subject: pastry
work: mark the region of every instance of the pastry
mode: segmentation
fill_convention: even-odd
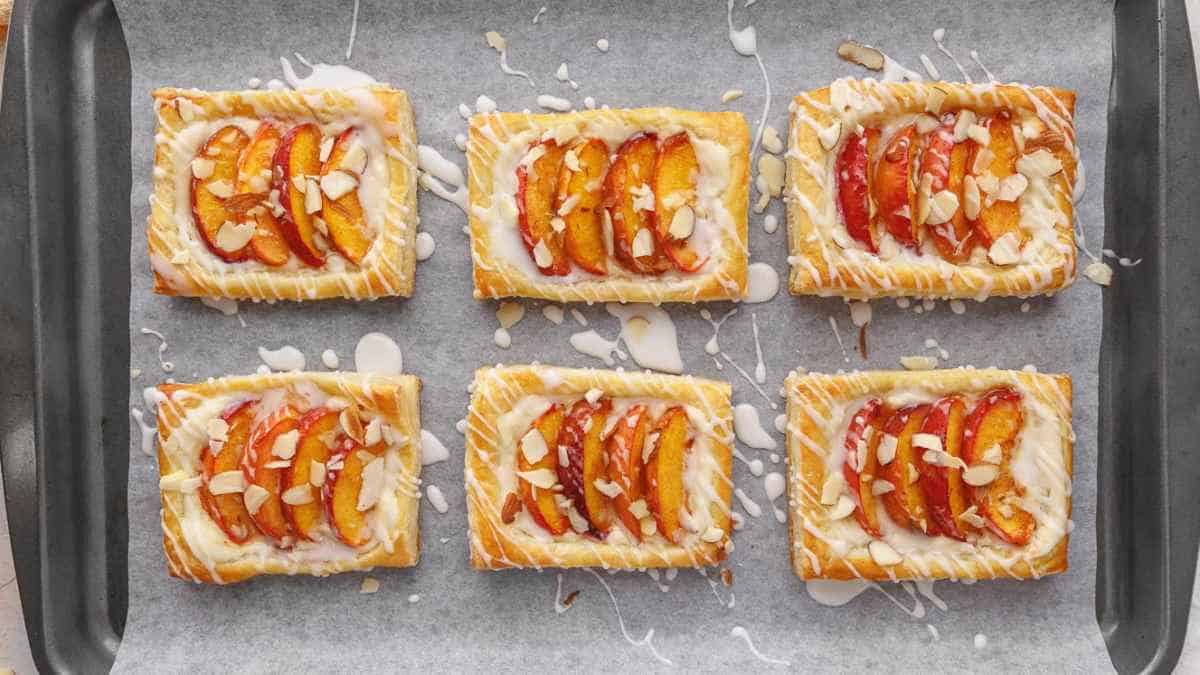
[[[892,296],[986,299],[991,296],[1027,296],[1054,292],[1073,282],[1077,268],[1072,214],[1078,162],[1074,123],[1074,92],[1055,88],[996,83],[894,82],[844,79],[794,98],[789,139],[787,193],[792,293],[865,298]]]
[[[163,540],[170,575],[204,583],[232,583],[262,574],[309,574],[321,576],[344,571],[416,565],[419,552],[418,518],[420,458],[418,400],[420,381],[413,376],[364,376],[348,373],[289,373],[215,379],[201,384],[165,384],[159,386],[158,424]]]
[[[731,551],[732,421],[729,385],[698,378],[533,365],[478,369],[467,424],[465,466],[471,564],[478,569],[602,566],[611,569],[716,565]]]
[[[416,137],[412,111],[405,92],[376,86],[346,90],[211,92],[163,88],[153,92],[156,116],[154,183],[147,237],[157,294],[257,300],[307,300],[337,297],[359,299],[411,295],[415,263],[416,213]]]
[[[788,398],[789,528],[793,569],[802,579],[949,579],[1034,578],[1066,571],[1070,527],[1072,458],[1071,383],[1069,376],[989,369],[913,371],[878,371],[839,375],[791,375],[785,384]]]
[[[475,298],[516,296],[568,301],[691,302],[743,298],[747,281],[748,128],[742,115],[730,112],[712,113],[657,108],[628,110],[593,110],[561,114],[480,113],[471,118],[468,147],[470,222]]]

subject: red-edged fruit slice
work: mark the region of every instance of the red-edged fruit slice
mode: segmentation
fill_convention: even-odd
[[[205,178],[198,178],[193,174],[191,186],[191,206],[194,219],[203,240],[212,253],[228,263],[245,260],[249,252],[248,247],[243,246],[235,250],[226,250],[217,245],[218,233],[225,223],[240,223],[243,216],[227,206],[227,200],[233,196],[237,177],[237,168],[239,157],[251,140],[239,127],[230,125],[222,128],[212,134],[201,149],[196,159],[212,161],[212,169]]]
[[[602,224],[603,198],[602,184],[609,167],[609,151],[604,141],[597,139],[581,139],[570,148],[576,161],[572,163],[564,161],[559,174],[555,210],[573,200],[573,207],[562,217],[565,224],[564,240],[565,250],[570,260],[592,274],[607,275],[608,256]]]
[[[982,202],[977,219],[970,223],[976,235],[985,247],[990,247],[1003,236],[1011,233],[1017,238],[1019,251],[1029,237],[1020,226],[1020,208],[1016,201],[995,201],[988,205],[980,196]],[[983,173],[990,173],[1000,180],[1016,173],[1016,162],[1019,155],[1010,118],[1002,113],[990,118],[986,123],[990,138],[988,148],[992,154],[992,160]],[[972,143],[972,151],[968,155],[967,166],[973,167],[979,148],[978,144]]]
[[[561,535],[570,528],[568,517],[558,506],[555,498],[556,493],[550,489],[539,488],[524,478],[518,480],[522,500],[526,510],[537,524],[554,535]],[[548,450],[538,461],[530,463],[522,447],[517,448],[517,469],[521,472],[544,470],[557,474],[557,454],[556,442],[564,420],[564,413],[562,407],[556,404],[540,416],[531,427],[539,432]]]
[[[915,125],[909,125],[894,134],[887,144],[875,167],[874,179],[871,187],[877,207],[877,217],[900,244],[915,250],[920,247],[920,229],[916,224],[916,188],[912,178],[914,166],[918,156],[917,139]]]
[[[250,539],[258,530],[244,504],[243,494],[239,492],[214,495],[209,491],[209,485],[215,475],[240,469],[241,458],[247,443],[254,417],[256,400],[249,400],[231,406],[221,417],[227,423],[227,439],[214,455],[210,444],[205,444],[201,453],[202,482],[198,489],[200,504],[216,524],[232,542],[240,544]]]
[[[236,194],[241,197],[254,200],[255,213],[253,217],[256,229],[249,246],[251,255],[261,263],[271,266],[283,265],[291,255],[279,222],[270,209],[261,204],[266,201],[271,184],[273,159],[281,140],[278,128],[270,122],[264,121],[259,126],[254,136],[238,160]]]
[[[700,169],[695,151],[686,132],[681,132],[666,139],[659,149],[656,161],[653,185],[655,204],[655,239],[678,270],[685,272],[694,272],[702,267],[707,258],[701,258],[687,242],[699,218],[696,209],[696,184]],[[676,217],[680,221],[676,227]]]
[[[335,440],[340,427],[338,412],[319,406],[308,411],[300,418],[298,426],[299,436],[295,455],[289,467],[283,470],[283,492],[302,486],[309,486],[313,492],[314,498],[311,502],[295,505],[284,503],[283,510],[295,534],[307,540],[315,541],[317,530],[321,522],[324,509],[321,488],[324,484],[325,468],[332,454],[327,441]],[[321,464],[320,479],[314,483],[313,463]]]
[[[309,266],[322,267],[325,261],[325,253],[316,243],[317,229],[313,219],[317,209],[310,213],[306,206],[306,192],[317,184],[309,177],[319,177],[321,168],[320,155],[321,132],[314,123],[305,123],[292,128],[283,137],[273,160],[274,182],[272,186],[278,193],[283,212],[280,220],[284,236],[295,254]],[[302,192],[297,183],[306,185]]]
[[[558,480],[564,487],[563,494],[573,501],[576,509],[591,525],[593,530],[604,534],[611,528],[611,516],[607,497],[596,488],[595,480],[603,476],[604,460],[603,433],[608,415],[612,407],[611,400],[604,398],[592,404],[585,399],[576,402],[569,411],[559,431],[556,448],[564,448],[569,462],[565,465],[560,463],[557,467]]]
[[[569,273],[570,267],[564,245],[564,233],[554,227],[557,214],[554,205],[565,149],[552,140],[546,140],[535,145],[529,152],[541,154],[528,166],[523,162],[517,169],[517,194],[518,222],[523,241],[531,257],[541,273],[547,276],[562,276]]]
[[[879,131],[871,128],[863,134],[854,134],[846,142],[836,159],[835,168],[839,208],[848,233],[852,239],[862,244],[872,253],[878,253],[878,248],[870,214],[869,173],[869,151],[868,138],[872,131],[877,140]]]
[[[869,399],[851,419],[844,441],[845,453],[843,475],[856,504],[854,515],[861,527],[869,534],[878,539],[881,535],[875,497],[872,491],[873,480],[862,480],[865,476],[876,477],[878,469],[876,450],[883,435],[881,430],[889,412],[880,399]]]
[[[658,435],[653,449],[644,467],[646,500],[650,511],[655,516],[658,533],[671,542],[679,543],[683,535],[679,509],[687,507],[683,474],[686,455],[691,445],[689,438],[689,424],[686,412],[678,405],[665,411],[653,429]]]
[[[651,193],[657,154],[657,136],[653,134],[640,134],[626,140],[619,149],[606,177],[604,185],[604,203],[612,223],[614,256],[623,267],[638,274],[657,275],[667,271],[672,264],[655,240],[655,212],[644,196],[640,200],[638,194]]]
[[[351,127],[342,132],[336,139],[328,157],[321,168],[322,181],[333,182],[328,176],[335,175],[338,180],[348,185],[351,180],[355,186],[333,200],[323,189],[321,215],[328,229],[330,243],[346,259],[356,264],[360,263],[367,253],[373,241],[367,236],[365,215],[359,199],[357,186],[361,183],[362,173],[365,169],[367,158],[356,128]]]
[[[941,534],[962,541],[966,541],[966,533],[971,528],[959,519],[972,502],[962,478],[961,466],[945,466],[924,461],[920,465],[920,485],[924,494],[929,514]],[[921,427],[920,433],[933,435],[939,438],[943,451],[950,457],[961,461],[963,432],[966,407],[959,396],[947,396],[933,404]]]
[[[242,460],[242,467],[248,487],[253,484],[267,491],[268,496],[251,516],[261,532],[281,543],[292,531],[283,509],[282,490],[283,469],[267,466],[281,459],[273,454],[274,442],[282,435],[296,429],[301,417],[296,407],[285,403],[256,424],[250,435]]]
[[[636,404],[627,409],[610,433],[605,443],[607,456],[607,472],[609,481],[619,486],[623,491],[613,498],[613,507],[625,527],[636,541],[641,541],[640,519],[631,511],[631,505],[644,497],[642,455],[647,432],[651,421],[645,405]]]
[[[357,509],[364,481],[363,475],[366,466],[387,449],[384,443],[365,448],[350,438],[344,438],[335,450],[328,463],[323,495],[324,506],[331,526],[337,538],[350,547],[362,547],[370,541],[372,534],[364,511]]]
[[[936,524],[930,521],[924,495],[920,485],[920,468],[923,461],[920,455],[923,451],[913,447],[912,436],[919,431],[929,410],[930,405],[919,405],[900,409],[885,423],[885,434],[895,438],[896,444],[894,458],[881,469],[880,476],[894,486],[893,490],[882,495],[884,504],[888,514],[896,524],[931,535],[937,534]]]
[[[1020,502],[1023,490],[1016,482],[1011,471],[1012,452],[1023,424],[1020,393],[1005,387],[988,391],[975,406],[965,423],[963,455],[969,467],[981,463],[999,447],[1000,463],[997,477],[989,484],[971,489],[974,503],[991,530],[1004,541],[1019,546],[1027,544],[1036,528],[1036,519],[1021,507]]]

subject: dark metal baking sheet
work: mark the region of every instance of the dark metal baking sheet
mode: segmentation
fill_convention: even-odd
[[[18,2],[13,18],[0,131],[9,147],[0,165],[0,211],[8,245],[0,247],[0,319],[5,326],[0,343],[0,447],[19,582],[35,659],[45,670],[103,671],[112,660],[124,622],[127,595],[125,505],[128,438],[128,213],[123,196],[129,193],[129,63],[120,26],[109,2]],[[1137,274],[1123,275],[1106,294],[1101,371],[1097,615],[1115,665],[1123,672],[1170,669],[1177,657],[1185,631],[1200,525],[1194,493],[1200,484],[1197,450],[1198,368],[1192,338],[1200,330],[1195,255],[1200,234],[1192,224],[1200,208],[1195,182],[1200,144],[1196,89],[1182,1],[1130,2],[1116,3],[1106,196],[1107,248],[1138,251],[1145,259]]]

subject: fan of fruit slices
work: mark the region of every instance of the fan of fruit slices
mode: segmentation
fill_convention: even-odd
[[[646,403],[634,403],[617,412],[611,398],[591,395],[573,402],[556,402],[538,416],[516,443],[516,490],[505,496],[501,514],[502,523],[513,524],[522,518],[555,537],[572,534],[603,540],[611,544],[634,544],[655,539],[677,545],[697,536],[702,542],[719,542],[726,533],[716,526],[701,526],[704,520],[690,499],[686,468],[695,440],[685,407],[672,404],[656,415]]]
[[[970,260],[979,248],[994,265],[1016,264],[1031,236],[1021,225],[1020,199],[1033,180],[1049,178],[1063,171],[1063,155],[1068,152],[1064,136],[1030,115],[1026,120],[1003,108],[982,117],[968,108],[915,115],[880,126],[859,126],[845,137],[834,162],[837,207],[849,237],[870,252],[878,254],[883,246],[895,244],[920,254],[928,240],[939,257],[956,265]]]
[[[697,181],[701,168],[687,131],[661,138],[653,132],[640,132],[624,140],[613,153],[605,139],[580,137],[565,145],[550,137],[532,144],[516,169],[518,224],[523,242],[539,272],[545,276],[567,276],[574,267],[600,277],[610,274],[612,261],[631,274],[657,276],[673,269],[683,273],[696,273],[708,260],[689,243],[699,221],[704,218],[697,200]]]
[[[822,489],[821,502],[831,507],[831,517],[844,518],[852,515],[866,533],[877,540],[883,537],[880,519],[884,512],[896,526],[932,537],[940,535],[964,542],[976,542],[985,531],[1014,546],[1028,544],[1037,526],[1034,516],[1021,506],[1024,489],[1015,479],[1011,468],[1013,452],[1024,423],[1021,394],[1007,386],[987,391],[971,405],[965,395],[952,394],[931,402],[892,408],[878,398],[867,399],[852,417],[844,439],[845,456],[840,475],[831,472]]]
[[[234,402],[207,424],[208,441],[201,451],[201,481],[196,493],[205,512],[233,544],[243,544],[258,537],[286,550],[301,542],[319,542],[332,537],[351,548],[361,549],[376,539],[370,516],[387,486],[386,457],[389,449],[402,442],[393,429],[376,416],[364,424],[362,411],[354,405],[332,398],[323,405],[308,408],[302,396],[265,394],[261,397]]]
[[[293,255],[304,265],[317,269],[325,266],[331,249],[350,263],[360,264],[374,241],[357,191],[368,162],[368,152],[355,127],[325,137],[317,123],[306,123],[290,126],[264,119],[251,135],[235,124],[219,128],[205,142],[191,163],[191,208],[197,231],[210,252],[227,263],[253,260],[270,267],[284,266]]]

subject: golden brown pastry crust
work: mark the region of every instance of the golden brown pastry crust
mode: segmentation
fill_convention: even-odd
[[[412,296],[417,228],[416,195],[417,163],[415,122],[406,92],[375,85],[358,90],[269,90],[208,92],[170,88],[153,91],[157,122],[155,151],[154,184],[147,236],[156,294],[260,300],[309,300],[329,298],[368,299],[389,296]],[[387,150],[388,181],[384,222],[361,265],[348,264],[345,270],[300,266],[293,271],[254,263],[223,263],[205,249],[202,253],[213,260],[214,270],[196,260],[175,219],[176,197],[176,166],[189,166],[187,162],[177,163],[173,143],[190,126],[229,119],[269,117],[286,121],[328,123],[344,120],[361,113],[364,107],[372,107],[390,132],[381,131]],[[190,100],[186,122],[178,110],[177,99]],[[195,228],[189,217],[186,227]]]
[[[731,389],[728,384],[690,377],[543,366],[482,367],[476,373],[468,417],[465,469],[471,563],[476,570],[491,570],[515,567],[575,567],[600,566],[610,569],[631,569],[715,565],[723,561],[732,545],[731,537],[732,465],[732,411],[730,405]],[[718,498],[709,508],[714,523],[724,531],[720,541],[684,546],[645,542],[639,545],[612,545],[594,540],[552,541],[537,539],[501,521],[500,513],[505,500],[495,468],[495,458],[500,452],[498,421],[522,398],[529,395],[583,395],[593,387],[612,397],[648,397],[690,405],[702,411],[712,425],[713,449],[720,473],[711,484]]]
[[[884,260],[863,250],[842,248],[831,236],[829,223],[816,223],[807,208],[811,207],[834,226],[844,228],[838,215],[833,186],[814,178],[807,167],[832,167],[832,154],[839,149],[825,150],[818,131],[830,128],[837,118],[830,105],[832,86],[806,92],[793,99],[787,160],[787,196],[790,264],[789,289],[794,295],[833,295],[852,298],[903,296],[983,299],[994,296],[1027,296],[1054,292],[1074,282],[1076,271],[1072,195],[1077,173],[1074,120],[1075,93],[1066,89],[1008,84],[915,83],[879,82],[872,80],[841,80],[833,86],[847,86],[847,91],[877,106],[880,119],[908,113],[924,113],[929,91],[936,87],[947,94],[941,110],[965,108],[984,115],[1001,108],[1037,114],[1042,121],[1062,134],[1069,150],[1054,153],[1063,163],[1063,171],[1050,179],[1055,186],[1057,207],[1064,217],[1055,227],[1059,247],[1045,248],[1043,262],[999,267],[989,263],[954,265],[933,254],[919,261]]]
[[[749,129],[739,113],[683,111],[664,107],[626,110],[592,110],[558,114],[497,113],[473,115],[470,122],[468,150],[469,186],[469,217],[476,298],[527,297],[566,302],[693,302],[742,298],[746,292],[748,259],[747,218],[749,187]],[[677,125],[699,137],[719,143],[731,152],[727,186],[720,199],[731,216],[735,231],[721,233],[720,247],[724,256],[724,263],[708,271],[672,276],[609,277],[564,283],[529,277],[522,270],[500,258],[490,236],[488,225],[479,212],[491,208],[493,196],[493,166],[500,144],[528,130],[548,131],[566,125],[578,125],[581,135],[588,136],[588,126],[608,123],[651,129]]]
[[[188,413],[212,397],[241,393],[255,393],[299,383],[312,384],[325,393],[352,401],[365,411],[376,412],[407,441],[401,448],[403,472],[415,480],[420,475],[421,463],[419,405],[420,380],[412,375],[375,376],[340,373],[284,373],[220,378],[197,384],[164,384],[157,387],[161,395],[158,407],[158,458],[160,478],[182,472],[190,474],[189,468],[176,463],[165,449],[175,433],[206,433],[188,420]],[[210,565],[201,560],[185,538],[180,521],[186,495],[176,490],[161,490],[163,539],[169,574],[177,578],[206,583],[228,584],[265,574],[307,574],[318,576],[377,567],[408,567],[417,564],[420,548],[418,510],[419,492],[407,493],[402,486],[397,492],[398,505],[397,532],[390,553],[381,543],[360,552],[354,557],[330,562],[286,561],[275,558],[265,559],[250,557]]]
[[[869,395],[882,395],[897,389],[919,389],[928,393],[931,399],[957,392],[982,392],[994,386],[1013,385],[1053,411],[1059,422],[1065,479],[1069,481],[1072,474],[1073,432],[1071,428],[1072,383],[1069,376],[990,369],[957,369],[924,371],[871,371],[840,375],[810,374],[789,376],[785,385],[788,399],[787,426],[790,554],[794,571],[801,579],[871,580],[1033,578],[1067,571],[1069,535],[1064,531],[1059,542],[1046,554],[1032,558],[1022,557],[1010,565],[999,564],[998,558],[975,554],[969,557],[929,555],[918,561],[907,557],[897,565],[886,567],[876,564],[865,546],[852,548],[846,555],[838,555],[823,537],[827,507],[819,503],[826,472],[825,456],[842,438],[828,434],[831,415],[836,414],[836,408]],[[1070,496],[1067,492],[1065,518],[1070,518]]]

